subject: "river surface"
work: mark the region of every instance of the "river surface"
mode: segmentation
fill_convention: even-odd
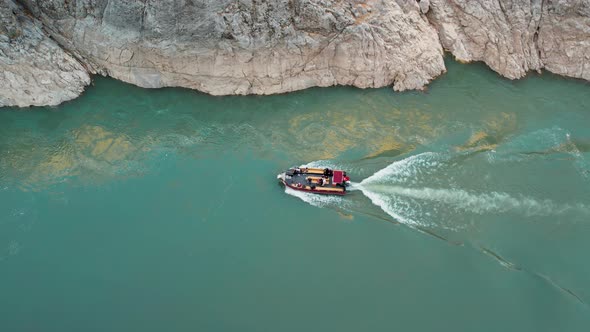
[[[542,73],[517,81],[504,80],[480,64],[462,65],[448,61],[448,72],[421,92],[395,93],[389,89],[317,88],[283,95],[215,97],[184,89],[143,89],[99,76],[81,97],[56,108],[2,109],[0,113],[0,331],[480,331],[589,331],[590,321],[590,84]],[[302,164],[331,166],[346,169],[354,182],[347,197],[314,196],[286,190],[277,184],[276,174],[289,167]]]

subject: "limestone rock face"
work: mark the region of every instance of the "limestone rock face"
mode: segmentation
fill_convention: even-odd
[[[580,78],[590,79],[590,0],[499,0],[495,1],[479,0],[430,0],[429,22],[436,27],[443,47],[449,50],[460,61],[483,61],[493,69],[502,75],[512,79],[524,77],[528,71],[545,68],[555,73]]]
[[[568,0],[550,1],[545,0],[543,7],[541,25],[539,31],[537,44],[540,56],[545,68],[551,72],[567,76],[590,80],[590,0]]]
[[[475,1],[463,0],[431,0],[429,15],[430,21],[437,28],[442,45],[451,52],[460,61],[483,61],[494,70],[507,77],[513,79],[522,77],[530,70],[539,70],[542,66],[535,44],[541,18],[541,1],[505,0],[496,0],[492,1],[484,0]]]
[[[73,0],[22,0],[36,17],[40,17],[55,39],[70,50],[86,60],[94,72],[102,73],[144,87],[183,86],[216,95],[233,94],[267,94],[293,91],[314,86],[351,85],[364,88],[391,85],[397,90],[422,88],[430,80],[444,71],[443,54],[436,32],[421,12],[415,0],[179,0],[172,1],[152,0],[141,1]]]
[[[236,94],[269,94],[293,91],[315,86],[350,85],[363,88],[393,85],[394,90],[419,89],[444,71],[443,49],[449,50],[459,61],[483,61],[503,76],[513,79],[525,76],[529,71],[546,69],[555,73],[590,80],[590,0],[0,0],[0,105],[54,105],[77,96],[89,82],[88,73],[97,73],[149,88],[181,86],[217,95]]]
[[[62,102],[77,97],[90,82],[90,78],[87,72],[77,60],[68,54],[56,43],[43,33],[40,23],[25,15],[21,8],[10,0],[0,0],[0,106],[58,105]]]

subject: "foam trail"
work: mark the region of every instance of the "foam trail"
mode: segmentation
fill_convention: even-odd
[[[347,191],[355,191],[362,190],[362,187],[360,183],[352,182],[349,183],[351,184],[347,187]]]
[[[580,203],[559,203],[546,199],[538,199],[521,195],[502,192],[476,192],[451,188],[433,188],[434,173],[442,171],[453,163],[450,155],[432,152],[425,152],[393,163],[373,174],[359,183],[352,182],[348,191],[361,191],[371,202],[397,221],[413,226],[421,226],[453,229],[457,229],[458,225],[443,225],[446,221],[451,220],[454,213],[471,213],[481,215],[499,213],[517,213],[528,217],[539,216],[556,216],[574,212],[590,215],[590,207]],[[353,203],[348,199],[340,197],[318,195],[301,192],[286,188],[286,193],[295,196],[312,205],[319,207],[342,207],[347,204],[350,209]],[[339,167],[326,161],[315,161],[307,166]],[[428,179],[430,179],[430,186],[426,185]],[[435,221],[434,215],[438,216]]]
[[[324,195],[312,194],[292,189],[288,187],[285,187],[285,193],[299,198],[305,202],[311,205],[318,207],[337,206],[341,206],[345,205],[345,201],[339,196]]]
[[[432,152],[426,152],[406,158],[400,161],[395,162],[388,166],[378,171],[371,176],[363,180],[360,184],[365,185],[385,181],[393,181],[397,182],[413,178],[418,174],[424,172],[429,169],[438,168],[442,164],[438,161],[442,158],[439,154]]]
[[[523,196],[517,197],[501,192],[479,193],[472,193],[464,190],[456,189],[412,188],[408,188],[396,186],[372,185],[362,187],[364,194],[386,194],[403,196],[415,199],[430,201],[445,204],[466,211],[478,214],[493,213],[518,212],[528,216],[546,216],[563,214],[574,210],[588,214],[590,214],[590,210],[585,206],[581,204],[574,205],[564,204],[557,204],[549,200],[538,200],[528,197]]]
[[[392,217],[397,221],[404,224],[415,226],[428,226],[424,224],[412,219],[405,216],[401,214],[401,209],[397,208],[395,201],[389,197],[365,190],[361,189],[364,195],[370,199],[373,204],[379,207],[386,213]]]
[[[393,199],[387,195],[366,189],[369,184],[380,184],[390,182],[405,182],[413,183],[418,175],[424,174],[437,169],[442,165],[441,161],[445,160],[444,156],[433,152],[425,152],[396,162],[378,171],[369,177],[359,183],[352,182],[347,189],[349,191],[362,191],[364,195],[370,199],[372,203],[380,208],[387,214],[399,222],[415,226],[426,226],[426,223],[419,218],[412,218],[417,216],[419,207],[412,206],[398,199]],[[318,207],[327,207],[350,208],[355,204],[351,201],[338,196],[328,196],[311,194],[291,189],[287,187],[284,191],[288,194],[296,197],[311,205]],[[322,167],[339,168],[341,167],[328,160],[319,160],[300,166],[303,167]]]

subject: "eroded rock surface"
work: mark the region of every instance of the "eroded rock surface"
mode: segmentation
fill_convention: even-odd
[[[590,80],[590,0],[571,0],[549,1],[545,0],[543,8],[543,14],[537,42],[540,55],[545,68],[551,72],[567,76]]]
[[[459,61],[483,61],[500,74],[512,79],[524,77],[529,70],[539,70],[545,68],[554,73],[579,78],[590,79],[590,13],[590,0],[496,0],[492,1],[482,0],[430,0],[429,21],[436,27],[443,47],[451,52]]]
[[[443,49],[448,49],[459,61],[483,61],[503,76],[513,79],[525,76],[529,71],[546,69],[555,73],[590,80],[590,0],[231,0],[0,0],[0,105],[54,105],[77,96],[89,81],[87,72],[103,74],[144,87],[182,86],[216,95],[235,94],[269,94],[293,91],[315,86],[350,85],[362,88],[392,86],[396,90],[419,89],[444,71]],[[25,7],[31,13],[28,17],[14,1]]]
[[[23,1],[52,30],[53,36],[68,48],[84,57],[95,71],[144,87],[183,86],[217,95],[230,94],[267,94],[293,91],[314,86],[349,85],[360,87],[379,87],[393,84],[395,90],[418,89],[444,71],[443,54],[436,32],[429,24],[415,1],[370,0],[366,1],[342,0],[239,0],[163,1],[50,0],[36,1]]]
[[[0,0],[0,106],[58,105],[62,102],[77,97],[90,82],[90,78],[87,72],[78,61],[64,51],[58,44],[43,33],[40,23],[26,15],[19,6],[9,0]]]

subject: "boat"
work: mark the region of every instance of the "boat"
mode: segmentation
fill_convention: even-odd
[[[294,167],[278,175],[277,177],[282,184],[292,189],[299,191],[307,192],[315,194],[334,195],[346,195],[346,187],[350,184],[350,180],[345,171],[325,168]]]

